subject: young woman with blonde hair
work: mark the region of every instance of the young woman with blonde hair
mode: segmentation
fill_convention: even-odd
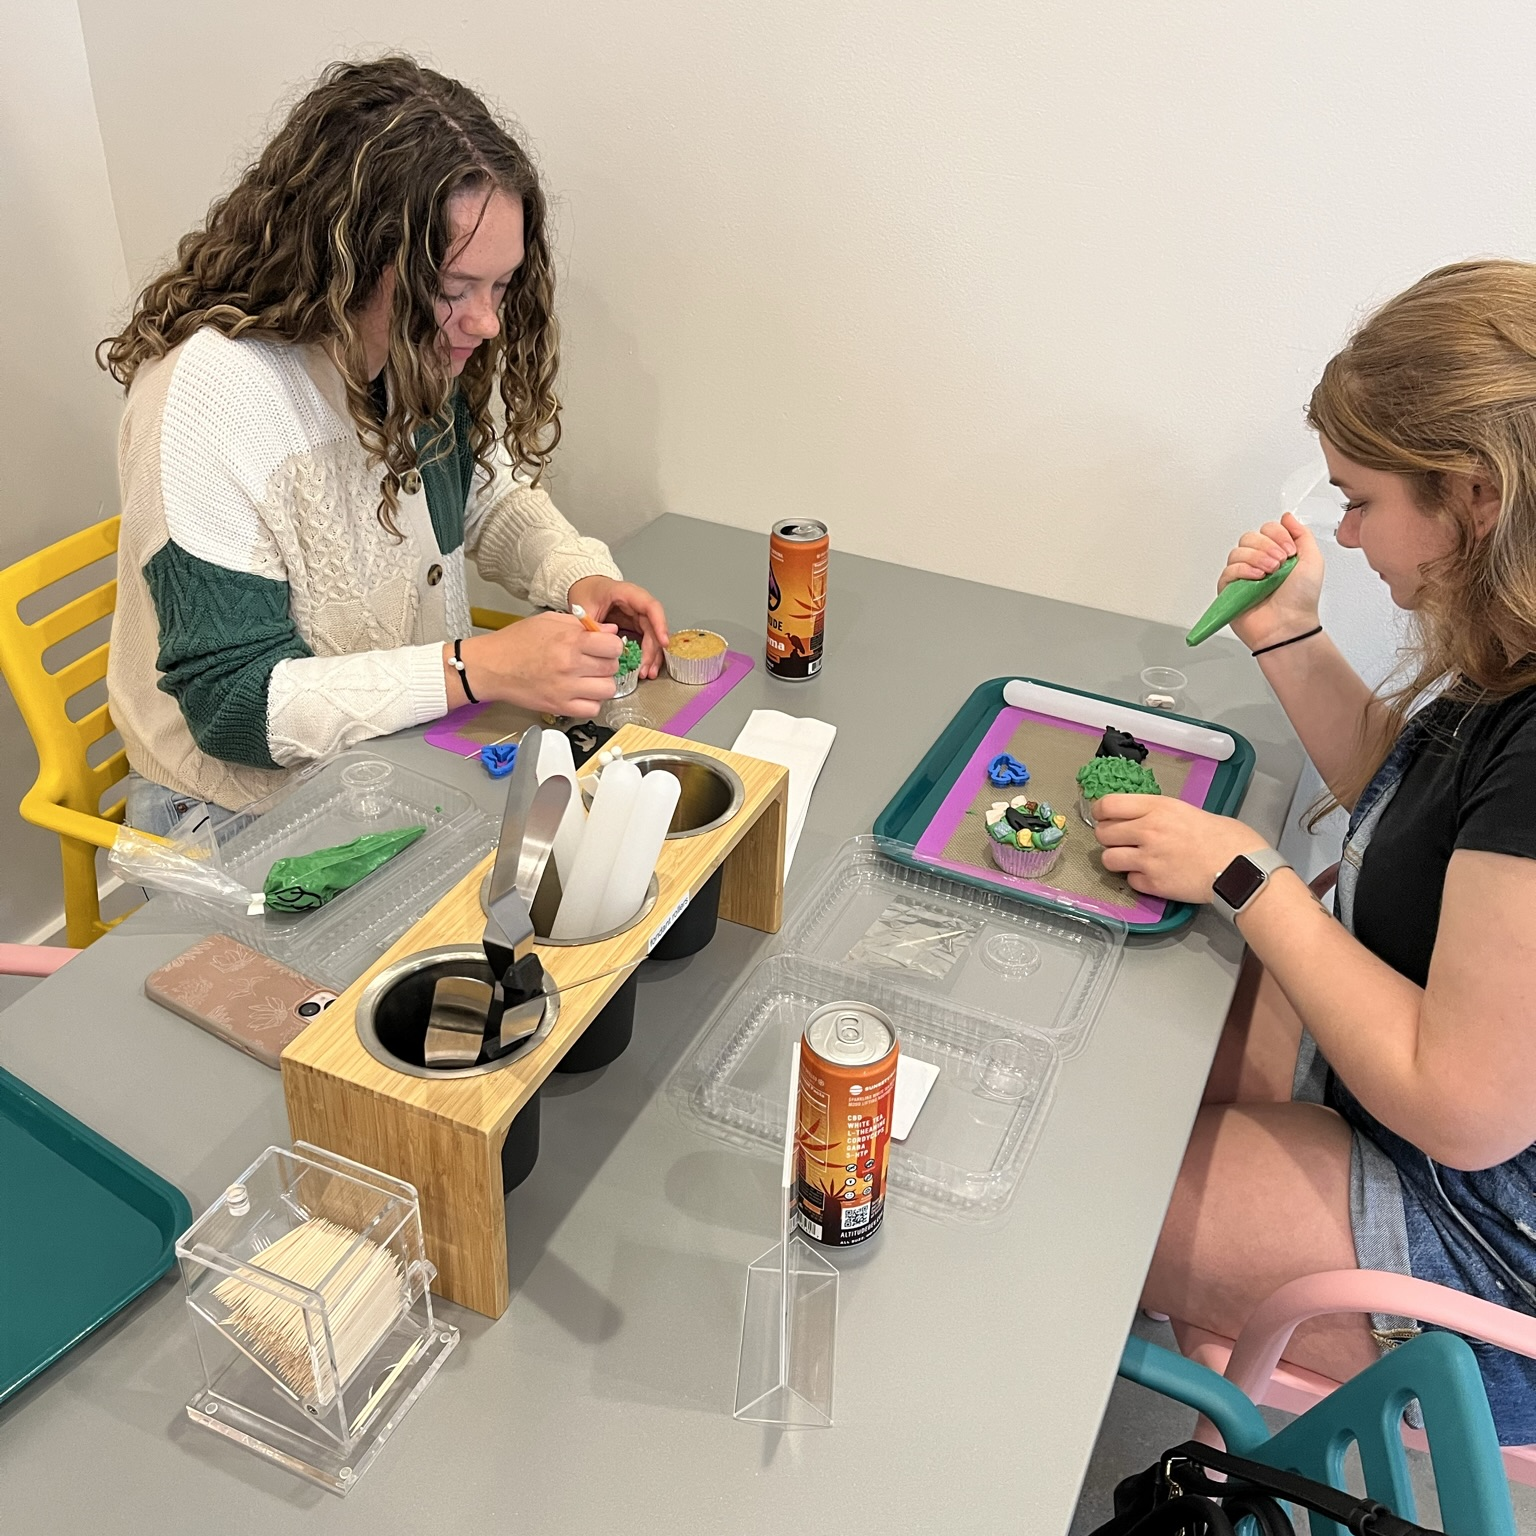
[[[235,811],[273,790],[296,767],[371,737],[428,722],[467,700],[509,700],[535,710],[589,717],[614,693],[622,623],[643,635],[643,674],[655,675],[668,632],[660,603],[621,577],[604,544],[576,533],[539,483],[560,436],[553,264],[544,196],[529,156],[473,91],[405,57],[329,67],[238,183],[180,243],[174,263],[146,286],[125,329],[102,345],[103,364],[129,392],[119,449],[123,518],[109,677],[110,705],[130,758],[129,821],[161,832],[194,800]],[[471,635],[464,557],[482,573],[547,611],[492,634]],[[575,601],[605,625],[594,635],[565,611]]]
[[[1235,622],[1350,825],[1332,914],[1248,827],[1167,798],[1122,796],[1099,802],[1096,831],[1107,863],[1145,892],[1222,906],[1248,941],[1249,956],[1144,1291],[1147,1306],[1234,1337],[1260,1299],[1298,1275],[1351,1267],[1395,1270],[1536,1313],[1536,266],[1493,260],[1437,270],[1376,312],[1326,368],[1307,411],[1346,505],[1337,542],[1361,552],[1414,622],[1413,675],[1382,697],[1363,684],[1319,625],[1322,553],[1294,516],[1242,536],[1219,581],[1264,576],[1295,553],[1295,572],[1271,597]],[[1288,1356],[1336,1378],[1352,1374],[1417,1325],[1407,1318],[1320,1319],[1297,1330]],[[1536,1442],[1536,1362],[1475,1344],[1503,1442]]]

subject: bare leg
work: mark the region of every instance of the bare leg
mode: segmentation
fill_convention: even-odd
[[[1234,1339],[1257,1304],[1286,1282],[1307,1274],[1356,1267],[1349,1212],[1350,1129],[1334,1111],[1312,1104],[1247,1103],[1206,1106],[1199,1113],[1143,1293],[1143,1305]],[[1336,1379],[1347,1379],[1379,1358],[1364,1315],[1352,1314],[1310,1321],[1297,1330],[1285,1357]]]
[[[1201,1101],[1208,1105],[1258,1102],[1284,1103],[1289,1101],[1302,1028],[1301,1020],[1274,980],[1250,951],[1245,955],[1238,984]]]

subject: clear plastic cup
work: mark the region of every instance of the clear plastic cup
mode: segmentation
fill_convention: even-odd
[[[988,1043],[981,1058],[977,1092],[986,1097],[1007,1102],[1021,1099],[1029,1089],[1034,1058],[1025,1042],[1011,1036],[1003,1036]]]
[[[347,793],[347,801],[350,815],[359,820],[375,820],[385,815],[390,807],[390,791],[394,773],[394,766],[381,760],[367,760],[349,765],[342,771],[341,778]]]
[[[1154,666],[1142,670],[1140,677],[1143,688],[1142,704],[1146,707],[1175,711],[1181,710],[1188,680],[1184,673],[1172,667]]]

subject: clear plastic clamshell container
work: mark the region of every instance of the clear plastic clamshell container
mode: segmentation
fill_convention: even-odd
[[[903,1055],[938,1067],[938,1075],[905,1141],[891,1143],[890,1201],[940,1219],[983,1222],[999,1215],[1011,1200],[1049,1109],[1061,1062],[1084,1045],[1118,968],[1126,930],[1067,912],[1051,913],[917,869],[890,855],[909,852],[865,836],[844,845],[817,878],[785,927],[782,950],[755,968],[724,1006],[672,1080],[671,1093],[684,1115],[702,1129],[740,1146],[781,1154],[791,1053],[813,1010],[833,1001],[870,1002],[893,1019]]]
[[[252,949],[260,950],[314,980],[340,989],[355,980],[493,847],[496,826],[466,792],[367,752],[347,752],[326,763],[253,820],[238,818],[214,834],[221,868],[242,885],[259,893],[274,861],[342,844],[363,835],[423,825],[427,833],[370,875],[319,909],[303,913],[266,912],[252,916],[186,896],[169,897]]]

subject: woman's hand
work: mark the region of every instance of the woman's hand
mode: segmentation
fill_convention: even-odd
[[[588,615],[599,622],[610,621],[621,627],[637,631],[641,634],[642,655],[641,678],[646,679],[657,677],[661,667],[663,649],[670,640],[665,614],[660,602],[645,589],[635,584],[598,575],[580,579],[569,588],[568,601],[581,606]]]
[[[479,701],[508,701],[534,712],[590,719],[616,692],[615,678],[623,643],[613,624],[591,633],[572,615],[545,612],[526,617],[499,630],[463,640],[461,650],[470,689]],[[465,698],[456,670],[450,665],[451,645],[443,651],[450,706],[456,706]]]
[[[1298,556],[1297,565],[1278,589],[1263,601],[1231,621],[1231,630],[1251,650],[1293,637],[1317,626],[1319,600],[1323,582],[1324,560],[1315,538],[1293,513],[1286,513],[1279,522],[1266,523],[1260,530],[1245,533],[1228,556],[1228,562],[1218,580],[1218,592],[1235,579],[1261,579],[1270,575],[1293,554]]]
[[[1102,858],[1105,869],[1124,875],[1134,890],[1174,901],[1210,903],[1213,883],[1234,857],[1268,846],[1264,838],[1240,821],[1207,812],[1179,799],[1159,795],[1110,794],[1094,803],[1095,834],[1103,850]]]

